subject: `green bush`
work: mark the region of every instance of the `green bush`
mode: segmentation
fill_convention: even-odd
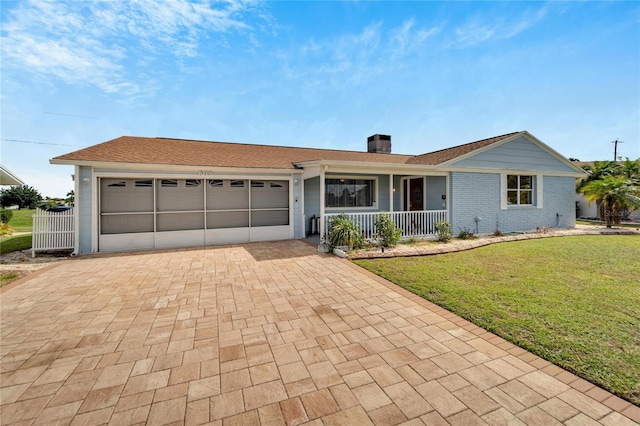
[[[460,229],[459,234],[458,232],[457,238],[462,240],[475,239],[476,237],[474,233],[467,228],[463,228],[465,229]]]
[[[398,244],[402,236],[402,230],[396,227],[396,223],[392,221],[390,216],[385,214],[375,216],[375,224],[377,231],[377,235],[381,246],[386,247],[393,247]]]
[[[13,216],[13,211],[5,209],[1,210],[0,211],[0,222],[5,223],[3,224],[8,224]]]
[[[444,220],[441,220],[435,223],[436,234],[438,241],[445,242],[449,242],[452,238],[452,231],[450,223]]]
[[[328,225],[329,230],[328,237],[328,245],[331,250],[339,246],[346,246],[349,250],[363,248],[364,246],[364,239],[360,227],[354,222],[349,219],[347,215],[341,214],[331,218]]]

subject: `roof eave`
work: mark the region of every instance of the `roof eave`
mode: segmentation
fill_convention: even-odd
[[[303,171],[293,168],[278,168],[256,167],[215,166],[201,165],[180,165],[152,163],[134,163],[80,160],[65,160],[54,158],[50,160],[50,164],[59,165],[66,165],[83,166],[96,168],[129,170],[134,169],[144,171],[186,171],[197,172],[200,174],[205,174],[219,172],[227,172],[232,171],[235,173],[241,173],[245,172],[249,173],[264,172],[282,174],[299,174]]]

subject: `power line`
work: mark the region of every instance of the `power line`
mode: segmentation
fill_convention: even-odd
[[[50,112],[44,112],[44,114],[53,115],[63,116],[80,118],[84,118],[97,120],[100,118],[98,117],[86,116],[69,114]]]
[[[63,144],[55,143],[51,143],[34,141],[22,140],[10,139],[0,138],[1,141],[11,142],[22,143],[37,144],[44,145],[63,146],[80,147],[84,147],[81,145]]]

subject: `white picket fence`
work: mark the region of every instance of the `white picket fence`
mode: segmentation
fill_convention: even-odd
[[[377,216],[384,215],[390,216],[395,223],[397,228],[402,229],[402,238],[409,238],[413,237],[422,238],[435,235],[435,223],[442,220],[448,220],[448,210],[429,210],[427,211],[409,211],[387,212],[357,213],[346,213],[350,220],[356,223],[361,230],[366,240],[372,240],[377,238],[377,230],[375,226],[375,219]],[[330,220],[339,214],[326,214],[324,227],[325,235],[325,239],[328,239],[328,234],[330,230]]]
[[[74,249],[74,239],[75,235],[74,228],[74,216],[73,209],[61,212],[53,212],[37,209],[33,216],[32,241],[32,256],[35,257],[35,252],[40,251],[70,249]]]

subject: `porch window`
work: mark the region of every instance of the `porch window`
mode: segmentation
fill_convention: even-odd
[[[508,205],[533,205],[533,194],[534,176],[528,175],[507,175],[507,201]]]
[[[350,178],[327,178],[325,181],[325,207],[330,208],[344,208],[373,207],[375,204],[375,195],[376,179]]]

